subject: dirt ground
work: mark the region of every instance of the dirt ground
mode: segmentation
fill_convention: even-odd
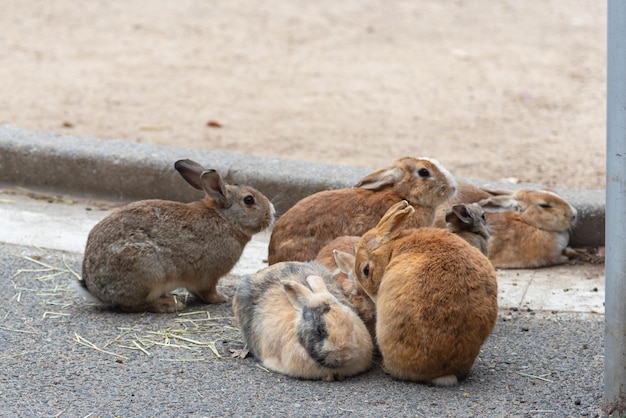
[[[3,0],[0,6],[0,123],[31,129],[56,131],[81,136],[110,138],[376,168],[388,165],[397,155],[436,156],[456,177],[529,182],[560,188],[602,188],[605,182],[606,2],[594,0],[506,0],[487,2],[454,0],[316,1],[267,0],[262,2],[190,0],[170,1],[117,0],[102,2]]]

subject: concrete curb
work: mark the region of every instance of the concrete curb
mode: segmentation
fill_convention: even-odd
[[[0,127],[0,183],[32,188],[50,190],[60,193],[125,201],[153,198],[190,201],[202,195],[186,185],[172,167],[176,159],[189,158],[209,167],[217,169],[231,183],[250,184],[258,189],[274,202],[278,213],[283,213],[301,199],[311,194],[322,190],[351,187],[362,177],[374,169],[296,161],[205,150],[143,144],[120,140],[78,137],[53,133],[26,130],[4,125]],[[571,245],[577,247],[604,245],[605,227],[605,190],[592,190],[557,189],[559,193],[577,208],[581,218],[572,232]],[[539,187],[535,185],[514,185],[476,180],[465,180],[477,184],[486,184],[500,188]]]

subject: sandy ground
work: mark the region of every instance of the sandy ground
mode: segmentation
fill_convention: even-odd
[[[602,188],[605,182],[606,2],[594,0],[539,0],[484,2],[455,0],[331,1],[302,2],[286,0],[252,2],[240,0],[216,1],[199,0],[163,1],[117,0],[102,2],[3,0],[0,6],[0,124],[79,135],[128,140],[369,167],[383,167],[398,155],[435,156],[457,177],[531,182],[559,188]]]

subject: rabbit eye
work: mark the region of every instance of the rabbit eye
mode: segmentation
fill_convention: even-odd
[[[245,204],[249,206],[254,204],[255,202],[255,200],[253,196],[249,195],[247,196],[245,196],[243,200]]]
[[[552,208],[552,205],[547,203],[542,203],[544,204],[539,204],[539,206],[543,209],[547,209]]]
[[[481,219],[485,221],[486,221],[486,217],[484,213],[482,214],[481,215]]]
[[[423,178],[429,177],[430,175],[430,174],[429,170],[425,168],[422,168],[418,170],[418,175]]]
[[[366,278],[368,277],[370,273],[370,269],[369,264],[368,264],[364,266],[362,270],[363,274]]]

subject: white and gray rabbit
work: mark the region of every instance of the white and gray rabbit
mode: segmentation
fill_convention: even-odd
[[[366,327],[327,270],[316,262],[281,262],[266,268],[253,275],[243,276],[233,298],[233,308],[241,331],[251,353],[268,369],[297,378],[328,381],[339,380],[368,370],[372,366],[373,342]]]

